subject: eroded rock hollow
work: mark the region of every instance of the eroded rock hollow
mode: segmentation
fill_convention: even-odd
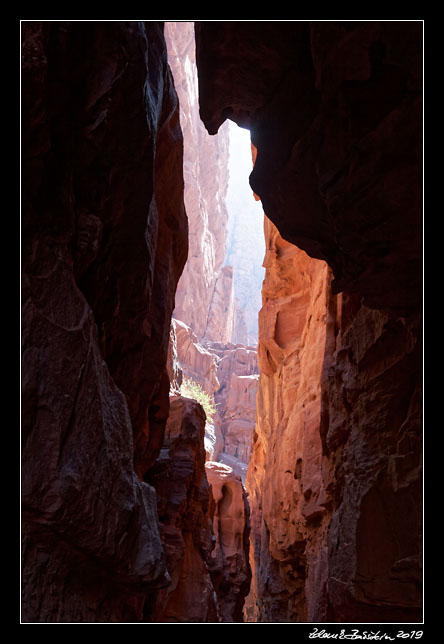
[[[421,380],[422,26],[420,22],[132,22],[26,22],[22,22],[22,457],[22,622],[421,622],[422,418]],[[265,213],[265,270],[257,347],[249,345],[246,324],[236,299],[232,265],[226,265],[228,118],[251,132],[254,166],[249,182]],[[188,382],[206,395],[200,403],[183,393]]]

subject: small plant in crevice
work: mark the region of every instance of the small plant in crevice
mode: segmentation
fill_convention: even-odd
[[[201,385],[190,378],[184,378],[181,385],[181,394],[185,397],[193,399],[202,405],[206,414],[207,422],[212,423],[216,411],[216,407],[213,395],[204,390]]]

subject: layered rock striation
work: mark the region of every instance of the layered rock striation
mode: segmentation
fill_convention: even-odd
[[[259,325],[259,358],[258,419],[247,482],[252,510],[252,592],[247,605],[247,618],[253,621],[421,622],[421,282],[422,38],[420,22],[373,22],[195,23],[201,119],[213,134],[227,117],[250,129],[257,154],[250,182],[271,222],[267,231],[266,276]]]
[[[177,99],[168,66],[161,23],[23,22],[22,29],[22,265],[23,289],[22,338],[23,342],[22,393],[23,594],[22,617],[25,622],[99,622],[141,621],[148,589],[168,584],[168,575],[158,527],[155,491],[142,480],[161,449],[169,405],[166,360],[175,289],[187,255],[187,222],[183,201],[182,146]]]

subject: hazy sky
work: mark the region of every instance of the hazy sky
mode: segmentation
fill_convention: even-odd
[[[249,182],[249,176],[252,171],[252,162],[250,136],[249,130],[244,129],[229,121],[229,171],[230,175],[226,203],[229,216],[227,228],[227,251],[225,263],[234,267],[234,277],[235,295],[245,314],[249,333],[253,338],[257,338],[257,317],[261,304],[261,289],[265,271],[262,265],[265,252],[264,230],[263,229],[264,215],[261,201],[255,201]]]

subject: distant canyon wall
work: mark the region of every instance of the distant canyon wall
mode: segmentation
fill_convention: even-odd
[[[173,320],[171,332],[169,371],[173,385],[170,416],[168,420],[165,441],[158,460],[150,472],[149,480],[157,491],[161,534],[167,558],[167,567],[172,577],[172,583],[162,591],[153,593],[152,610],[149,621],[172,622],[242,622],[244,601],[250,587],[251,573],[249,558],[250,511],[242,479],[243,471],[233,463],[229,465],[218,462],[226,444],[219,408],[210,422],[202,406],[197,401],[180,394],[179,382],[191,377],[213,396],[215,391],[226,386],[226,369],[218,370],[218,355],[211,350],[211,346],[202,347],[191,330],[182,322]]]
[[[192,328],[198,339],[226,343],[257,344],[257,317],[260,306],[260,291],[263,272],[261,265],[264,253],[263,228],[263,210],[256,203],[244,177],[245,167],[237,162],[238,157],[250,156],[249,136],[242,142],[230,136],[230,128],[238,128],[234,124],[222,126],[216,137],[208,134],[199,116],[197,72],[195,54],[194,23],[184,22],[165,22],[165,35],[168,48],[168,57],[180,103],[180,116],[184,139],[184,161],[185,203],[189,221],[190,253],[176,292],[175,318],[183,321]]]
[[[172,70],[180,107],[180,118],[184,141],[184,176],[185,190],[184,199],[189,222],[189,248],[188,259],[177,288],[174,316],[191,327],[199,340],[205,337],[211,340],[227,342],[232,340],[235,313],[232,268],[222,266],[225,258],[228,215],[225,201],[228,187],[228,164],[229,150],[228,127],[222,128],[217,137],[210,137],[199,117],[197,75],[195,60],[194,24],[190,22],[165,22],[165,33],[169,63]]]

